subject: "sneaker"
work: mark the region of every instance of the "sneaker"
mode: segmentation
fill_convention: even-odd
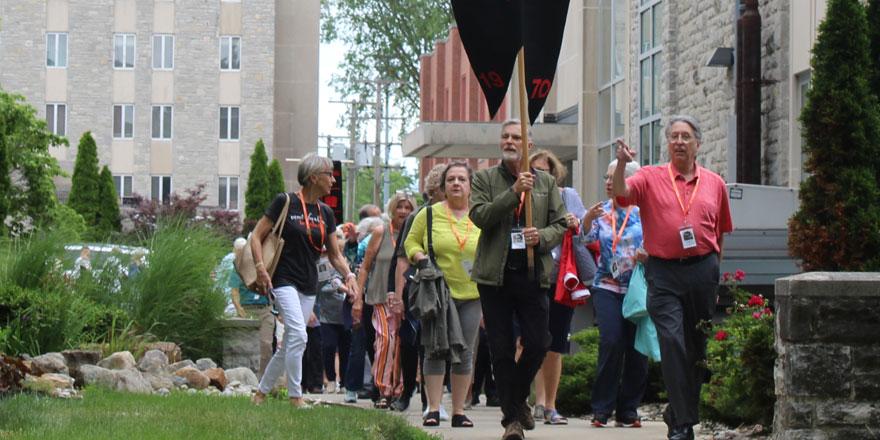
[[[326,393],[331,394],[335,394],[337,389],[337,385],[334,381],[330,381],[332,382],[328,382],[325,386],[325,389]]]
[[[344,403],[356,403],[358,398],[358,395],[356,391],[352,391],[348,390],[345,392]]]
[[[565,416],[560,415],[556,409],[552,409],[550,410],[545,410],[543,415],[545,425],[568,425],[568,420]]]
[[[631,416],[627,417],[617,418],[615,422],[615,427],[621,427],[640,428],[642,427],[639,416]]]
[[[608,423],[608,418],[610,418],[606,415],[598,414],[594,414],[591,421],[591,425],[594,427],[599,428],[605,427]]]
[[[389,408],[393,411],[404,412],[408,409],[410,402],[410,398],[402,396],[392,402]]]
[[[518,420],[523,429],[528,430],[533,430],[535,427],[535,421],[530,408],[527,403],[523,402],[520,408],[519,420]]]
[[[502,437],[502,440],[524,440],[523,426],[517,421],[512,421],[505,427],[505,431]]]
[[[533,419],[536,421],[540,421],[544,420],[544,413],[545,409],[544,405],[542,405],[538,404],[534,406],[533,413]]]

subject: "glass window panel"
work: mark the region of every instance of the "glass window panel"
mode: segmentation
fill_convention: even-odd
[[[66,105],[62,104],[55,105],[57,110],[56,117],[56,134],[62,136],[66,136]]]
[[[135,35],[127,35],[125,38],[126,44],[125,68],[134,68],[135,43]]]
[[[220,139],[228,139],[228,113],[229,107],[220,107]]]
[[[124,134],[127,139],[133,137],[133,119],[134,105],[128,105],[124,107]]]
[[[47,34],[46,53],[46,65],[50,67],[54,67],[56,62],[56,55],[57,49],[56,40],[57,34]]]
[[[234,140],[239,139],[239,107],[233,107],[229,109],[231,114],[230,117],[230,138]]]
[[[118,105],[113,107],[113,137],[118,138],[122,137],[123,116],[123,107]]]
[[[608,142],[611,138],[610,125],[611,103],[611,88],[607,88],[599,91],[597,110],[597,140],[599,144]]]
[[[115,189],[117,194],[119,195],[123,194],[122,181],[121,176],[113,176],[113,180]]]
[[[625,99],[625,90],[622,82],[614,86],[613,91],[613,101],[614,105],[613,122],[613,131],[612,138],[624,137],[624,127],[625,123],[624,119]]]
[[[663,144],[662,139],[662,132],[661,121],[658,120],[651,123],[652,130],[653,146],[652,152],[651,163],[659,163],[661,155],[660,150]]]
[[[661,102],[660,89],[661,80],[660,76],[662,72],[662,53],[657,53],[652,58],[653,60],[651,84],[652,98],[652,114],[660,113]]]
[[[155,139],[160,138],[161,130],[161,107],[157,106],[152,106],[152,126],[151,137]]]
[[[173,36],[169,35],[164,37],[164,68],[169,69],[173,69],[173,57],[174,49],[173,40]]]
[[[651,58],[640,61],[641,76],[640,74],[640,89],[641,93],[640,98],[640,117],[644,118],[651,114],[651,104],[652,106],[651,97],[652,96],[651,85],[652,77],[650,68]]]
[[[171,188],[171,176],[162,176],[162,190],[163,204],[167,204],[170,202]]]
[[[114,35],[114,67],[119,68],[123,67],[124,49],[124,43],[122,35]]]
[[[171,139],[172,135],[172,106],[163,106],[163,139]]]
[[[601,8],[600,12],[601,16],[597,30],[598,28],[598,60],[597,65],[598,69],[597,76],[598,87],[602,87],[610,81],[612,36],[611,33],[611,7],[610,0],[604,0],[601,4]]]
[[[218,203],[221,208],[227,208],[227,190],[228,192],[227,183],[227,177],[219,177],[219,199]]]
[[[55,106],[52,104],[47,104],[46,107],[46,120],[48,128],[50,132],[55,133]]]
[[[57,67],[67,67],[67,34],[57,34]]]
[[[598,149],[597,156],[597,168],[596,177],[598,181],[597,184],[598,191],[597,198],[604,200],[607,196],[605,192],[605,180],[604,176],[612,159],[611,146],[606,146]]]
[[[163,40],[162,36],[153,36],[152,61],[152,67],[155,69],[162,68],[162,50],[163,52],[162,44]]]
[[[123,196],[126,197],[131,197],[132,195],[132,176],[124,176],[123,183],[124,183],[124,187]]]
[[[220,54],[220,68],[226,70],[224,69],[229,69],[229,37],[221,37]]]
[[[651,149],[650,141],[651,143],[650,134],[650,124],[647,124],[640,127],[640,162],[642,166],[649,165],[650,163],[650,147]]]
[[[663,15],[661,10],[662,6],[662,3],[659,3],[652,8],[652,24],[653,36],[652,34],[653,46],[651,47],[659,47],[662,43],[662,38],[663,26],[662,21]]]
[[[651,39],[652,35],[651,28],[651,22],[650,9],[645,11],[640,14],[640,19],[641,35],[640,40],[641,48],[641,52],[647,52],[651,47]]]
[[[238,37],[234,37],[232,40],[232,69],[237,70],[240,68],[240,49],[241,39]]]
[[[228,209],[233,209],[238,210],[238,177],[230,177],[229,192],[229,197],[230,203]]]
[[[161,183],[160,176],[151,176],[151,196],[152,200],[160,200],[161,195],[160,188]]]
[[[626,61],[626,35],[627,31],[625,10],[626,8],[624,0],[614,0],[614,5],[613,14],[614,20],[612,56],[612,64],[613,70],[612,74],[614,79],[621,78],[624,74],[624,64]]]

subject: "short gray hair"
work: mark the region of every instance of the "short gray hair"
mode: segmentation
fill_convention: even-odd
[[[326,168],[333,169],[333,163],[331,159],[317,155],[316,153],[312,152],[305,155],[302,159],[298,167],[297,180],[302,187],[308,187],[308,178],[313,175],[322,172]]]
[[[686,123],[691,126],[695,137],[698,142],[701,142],[702,138],[702,133],[700,128],[699,123],[695,118],[689,115],[674,115],[669,118],[666,125],[664,134],[667,139],[669,138],[672,126],[678,122],[682,122]]]
[[[522,125],[521,119],[516,118],[512,118],[505,120],[502,124],[501,129],[502,135],[504,130],[507,126],[514,125]],[[527,129],[529,140],[530,142],[534,142],[533,132],[531,126],[528,126],[528,131]]]
[[[628,178],[632,176],[640,169],[640,165],[635,161],[631,161],[626,164],[624,176]],[[615,159],[610,162],[608,168],[612,168],[617,166],[618,161],[619,160]]]
[[[358,241],[362,240],[365,236],[373,232],[376,227],[385,224],[381,217],[367,217],[359,222],[356,228],[357,233]]]
[[[424,179],[424,190],[430,199],[435,198],[437,192],[440,191],[442,186],[441,181],[441,177],[446,168],[447,164],[445,163],[440,163],[431,168]]]

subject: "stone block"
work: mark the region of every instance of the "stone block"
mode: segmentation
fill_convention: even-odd
[[[186,379],[189,386],[194,389],[203,389],[209,386],[210,382],[209,378],[204,373],[193,367],[185,367],[175,372],[175,375]]]
[[[148,351],[153,350],[157,350],[161,351],[165,354],[167,358],[169,363],[173,363],[178,362],[182,360],[182,355],[180,347],[176,344],[172,342],[154,342],[146,345],[145,348]]]
[[[778,430],[778,429],[774,431],[772,439],[775,440],[826,440],[828,438],[822,430],[816,429],[792,429]]]
[[[128,350],[123,352],[116,352],[99,362],[97,366],[113,370],[122,370],[135,368],[136,364],[134,357]]]
[[[874,403],[870,403],[846,401],[825,401],[816,403],[816,426],[842,426],[849,425],[856,426],[875,425],[880,424],[880,408]]]
[[[217,368],[217,365],[212,359],[208,358],[201,358],[196,361],[196,368],[202,371],[206,371],[213,368]]]
[[[192,361],[188,359],[176,362],[172,364],[167,367],[167,371],[173,373],[183,368],[187,367],[191,367],[195,368],[196,364]]]
[[[169,389],[173,388],[174,384],[172,376],[168,374],[163,372],[157,373],[147,372],[143,372],[142,375],[150,384],[153,390],[157,391],[161,389]]]
[[[159,372],[164,370],[168,365],[169,360],[166,354],[162,351],[155,349],[146,352],[138,364],[138,369],[145,372]]]
[[[204,372],[209,379],[211,385],[222,391],[226,388],[228,381],[223,369],[219,368],[210,368]]]
[[[255,388],[259,386],[259,382],[256,375],[251,369],[244,367],[235,368],[226,370],[225,374],[230,383],[235,382]]]
[[[870,373],[860,373],[854,374],[853,379],[854,400],[862,402],[873,402],[878,405],[880,405],[880,372],[874,372]]]
[[[836,345],[793,345],[788,347],[787,359],[783,366],[785,370],[786,392],[791,396],[827,398],[846,398],[851,396],[851,378],[848,373],[851,367],[851,355],[849,347]]]
[[[789,429],[796,429],[809,428],[813,426],[814,416],[814,405],[809,402],[796,401],[791,399],[778,399],[775,406],[774,423],[780,423]]]
[[[62,356],[64,357],[68,367],[72,373],[82,365],[96,365],[101,360],[102,354],[100,350],[82,350],[76,349],[74,350],[66,350],[61,352]]]
[[[880,365],[880,344],[875,344],[871,345],[864,345],[853,347],[852,355],[853,363],[853,373],[873,372],[877,371],[877,366]],[[874,334],[875,342],[878,337]]]
[[[35,357],[31,360],[31,369],[33,375],[38,376],[49,373],[60,373],[66,375],[70,373],[64,357],[61,353],[51,352]]]
[[[116,379],[115,390],[136,393],[140,393],[151,394],[153,390],[151,383],[145,378],[143,376],[140,371],[134,368],[129,369],[119,370],[113,370]]]
[[[111,389],[115,389],[115,377],[112,370],[94,365],[84,365],[79,368],[82,376],[82,386],[91,385],[100,385]]]
[[[240,367],[246,367],[255,372],[259,371],[260,360],[259,335],[259,331],[260,321],[249,319],[228,319],[223,322],[223,358],[221,361],[221,366],[226,369],[230,369]]]

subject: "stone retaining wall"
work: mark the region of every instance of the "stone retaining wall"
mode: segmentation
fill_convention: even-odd
[[[776,348],[779,353],[775,370],[776,402],[773,438],[778,439],[880,439],[880,327],[880,273],[837,273],[813,272],[776,280]]]
[[[251,319],[231,318],[223,321],[223,354],[220,363],[223,368],[227,369],[241,367],[247,367],[255,373],[259,371],[260,361],[259,333],[260,321]]]

